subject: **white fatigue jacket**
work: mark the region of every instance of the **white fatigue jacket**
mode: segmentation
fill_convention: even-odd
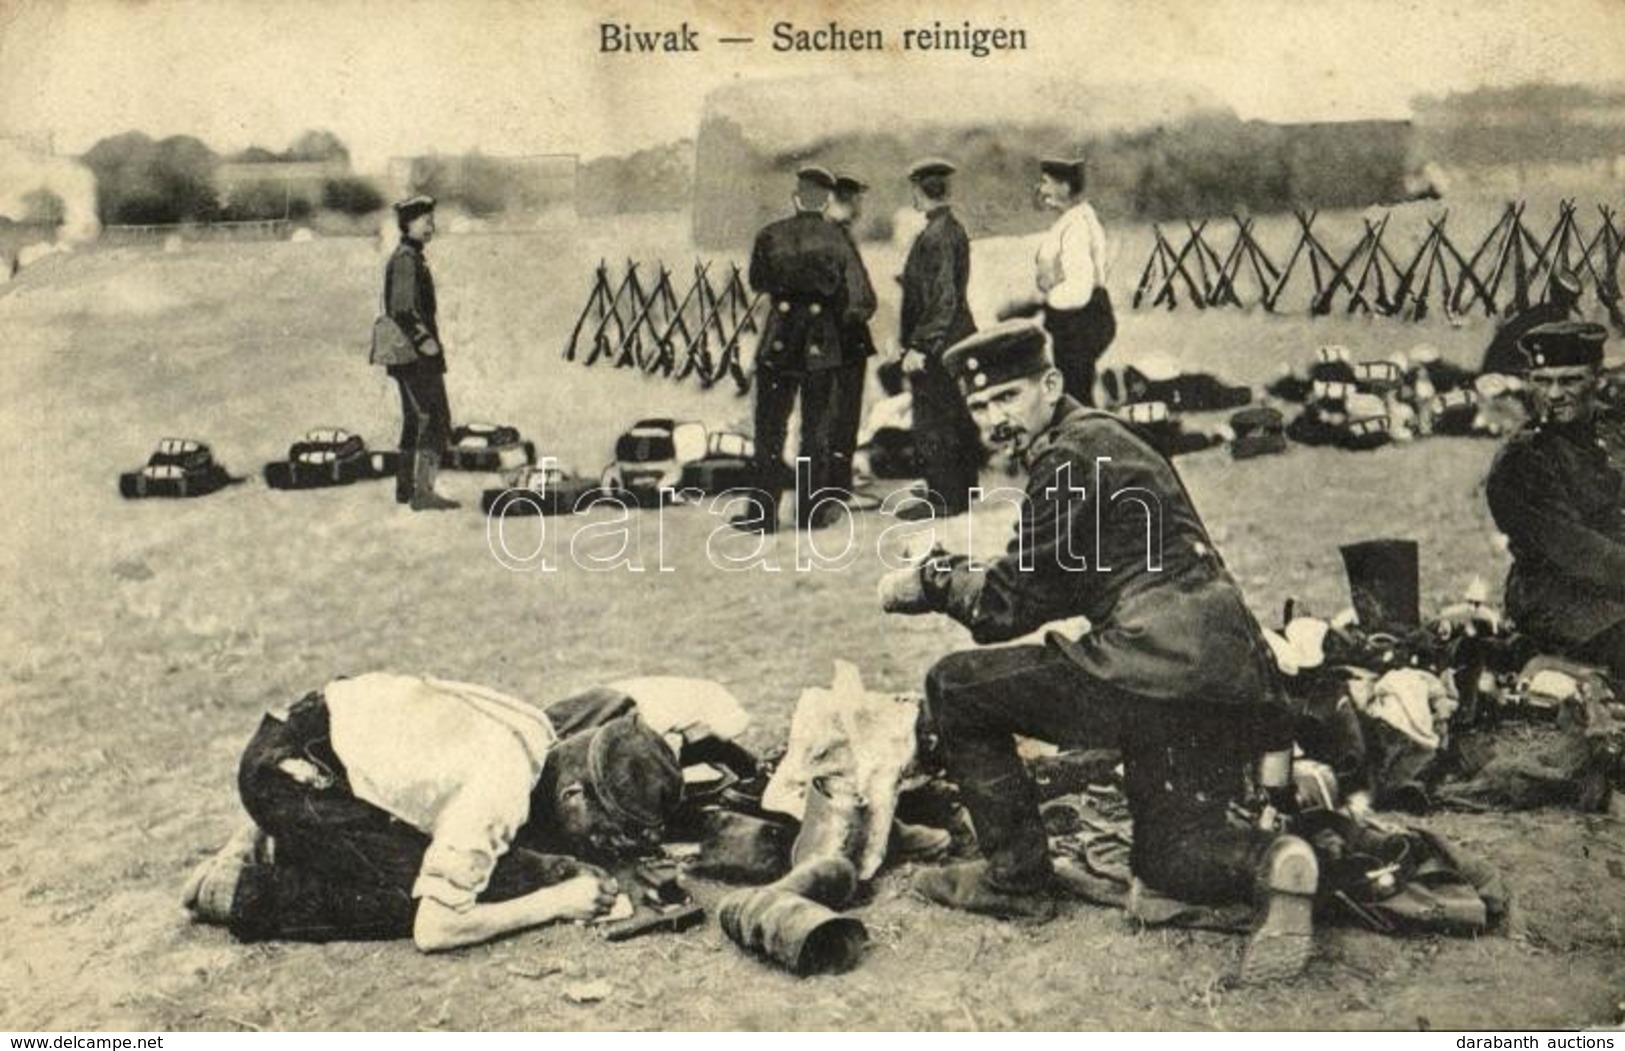
[[[1035,259],[1038,288],[1048,306],[1057,310],[1079,310],[1088,304],[1097,286],[1105,281],[1106,244],[1104,230],[1091,205],[1085,201],[1075,205],[1062,214],[1040,240]]]
[[[495,865],[529,816],[531,794],[557,735],[544,713],[527,703],[479,685],[379,672],[335,681],[323,689],[330,717],[332,749],[346,768],[354,794],[432,837],[412,893],[460,910],[470,908],[488,883]]]

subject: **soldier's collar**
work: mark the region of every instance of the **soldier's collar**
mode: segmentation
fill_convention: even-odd
[[[950,212],[952,207],[950,202],[942,202],[932,206],[926,210],[925,215],[928,220]]]
[[[1046,428],[1035,438],[1021,457],[1023,467],[1028,467],[1054,443],[1056,434],[1063,423],[1076,415],[1090,411],[1070,396],[1064,395],[1058,403]]]
[[[401,244],[406,247],[420,254],[424,251],[425,245],[422,241],[403,235],[401,239]]]
[[[1565,423],[1550,421],[1538,424],[1538,430],[1544,433],[1565,438],[1579,445],[1595,445],[1597,434],[1596,426],[1600,412],[1594,412],[1591,417],[1571,423]]]

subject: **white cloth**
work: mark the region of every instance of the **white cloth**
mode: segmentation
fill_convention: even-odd
[[[413,897],[429,897],[459,911],[471,907],[529,815],[530,796],[557,735],[539,708],[482,686],[386,673],[372,673],[331,682],[323,689],[330,717],[332,749],[346,768],[354,794],[432,837],[413,890]]]
[[[1085,200],[1073,206],[1061,215],[1040,240],[1036,254],[1037,286],[1047,305],[1058,310],[1078,310],[1088,304],[1096,288],[1106,277],[1106,244],[1104,230],[1091,205]]]
[[[648,726],[664,736],[677,736],[690,743],[708,739],[733,740],[743,734],[750,722],[749,715],[737,699],[727,688],[712,680],[678,677],[638,677],[610,683],[607,687],[632,697],[637,706],[638,712]]]
[[[906,391],[873,403],[859,434],[858,445],[867,444],[882,429],[912,430],[912,394]]]
[[[1442,744],[1442,729],[1454,707],[1450,692],[1439,677],[1416,668],[1405,668],[1388,672],[1378,679],[1368,696],[1362,696],[1361,692],[1351,691],[1357,706],[1368,715],[1382,720],[1425,748],[1436,749]]]
[[[819,777],[841,777],[852,783],[867,802],[863,856],[853,859],[861,879],[871,878],[884,860],[901,783],[915,756],[919,697],[869,692],[864,687],[857,667],[838,660],[831,689],[809,688],[802,693],[792,717],[787,750],[765,790],[762,807],[800,819],[804,816],[809,786]]]

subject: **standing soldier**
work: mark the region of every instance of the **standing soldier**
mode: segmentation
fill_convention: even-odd
[[[848,175],[837,176],[834,197],[827,216],[844,232],[852,251],[847,273],[847,296],[842,328],[843,351],[848,360],[837,372],[831,401],[832,453],[832,485],[850,495],[853,485],[853,462],[862,415],[862,404],[867,378],[867,361],[876,351],[869,324],[877,306],[877,297],[852,232],[852,226],[862,215],[862,196],[869,188],[859,180]]]
[[[949,517],[969,510],[971,488],[976,487],[982,458],[975,427],[941,360],[948,348],[976,331],[967,299],[970,265],[969,238],[948,203],[953,165],[946,160],[930,159],[917,162],[909,171],[915,207],[926,216],[926,224],[909,251],[903,271],[900,334],[903,370],[910,382],[916,451],[925,477],[928,502],[911,502],[900,509],[898,518],[928,518],[939,512]]]
[[[435,286],[423,251],[435,232],[435,198],[422,194],[394,204],[401,239],[386,268],[384,295],[385,310],[411,342],[419,355],[416,360],[386,368],[399,387],[403,417],[396,491],[396,502],[409,505],[414,511],[456,509],[460,504],[435,493],[434,483],[452,425],[444,378],[446,367],[437,322]]]
[[[777,506],[785,472],[783,457],[788,422],[799,392],[801,403],[800,455],[809,459],[809,472],[797,474],[796,527],[820,524],[808,521],[817,491],[835,484],[831,406],[838,380],[851,358],[842,343],[851,267],[856,263],[854,250],[842,231],[824,218],[837,184],[834,176],[822,167],[810,166],[798,170],[793,216],[773,222],[758,232],[748,269],[751,287],[769,297],[772,306],[756,354],[754,437],[758,458],[759,488],[752,513],[733,519],[733,526],[748,531],[773,532],[777,530]]]
[[[1297,973],[1309,959],[1318,863],[1303,840],[1231,823],[1228,804],[1246,793],[1249,767],[1269,753],[1262,778],[1274,801],[1289,807],[1291,721],[1269,647],[1173,467],[1126,423],[1067,398],[1046,331],[1033,321],[1011,321],[977,334],[950,349],[944,364],[986,441],[1005,446],[1028,473],[1019,529],[1006,555],[984,566],[946,554],[887,575],[881,589],[883,609],[897,613],[943,612],[966,626],[977,644],[1008,642],[1061,620],[1084,615],[1092,628],[1078,640],[1050,630],[1047,643],[965,650],[943,657],[927,674],[926,691],[950,780],[959,785],[985,859],[923,871],[914,884],[923,897],[942,905],[1005,917],[1050,918],[1052,865],[1036,787],[1017,756],[1015,734],[1061,744],[1093,743],[1122,750],[1126,797],[1135,829],[1129,867],[1147,887],[1197,904],[1254,900],[1260,908],[1257,930],[1242,963],[1242,978],[1260,980]]]
[[[1058,218],[1040,241],[1036,256],[1036,289],[1030,300],[1009,306],[1003,316],[1028,316],[1040,312],[1053,342],[1056,366],[1065,378],[1067,395],[1086,405],[1092,405],[1097,365],[1117,333],[1115,317],[1106,286],[1106,238],[1099,219],[1085,196],[1086,166],[1083,160],[1045,159],[1040,162],[1040,180],[1037,190],[1043,206],[1058,213]]]

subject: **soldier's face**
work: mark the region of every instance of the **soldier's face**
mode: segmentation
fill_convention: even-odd
[[[597,799],[590,785],[577,781],[563,786],[554,800],[553,813],[557,833],[567,846],[571,855],[585,860],[604,863],[646,855],[659,846],[660,831],[632,828],[616,820]]]
[[[422,243],[428,243],[433,237],[435,233],[435,218],[433,212],[428,212],[416,217],[409,222],[407,228],[407,235],[412,238]]]
[[[546,761],[559,765],[559,776],[548,801],[548,813],[544,816],[551,839],[564,851],[583,860],[605,863],[646,855],[659,845],[660,831],[629,827],[608,811],[600,800],[587,772],[586,755],[591,734],[580,734],[556,745]]]
[[[1531,369],[1528,375],[1528,387],[1536,419],[1546,422],[1572,423],[1590,419],[1593,414],[1600,380],[1600,370],[1594,366],[1582,365]]]
[[[1064,211],[1071,203],[1071,190],[1068,184],[1045,173],[1041,177],[1037,190],[1041,203],[1047,208]]]
[[[1021,378],[966,395],[966,404],[986,446],[995,451],[1019,457],[1029,449],[1033,441],[1049,424],[1062,391],[1060,373],[1051,370],[1040,376]]]

